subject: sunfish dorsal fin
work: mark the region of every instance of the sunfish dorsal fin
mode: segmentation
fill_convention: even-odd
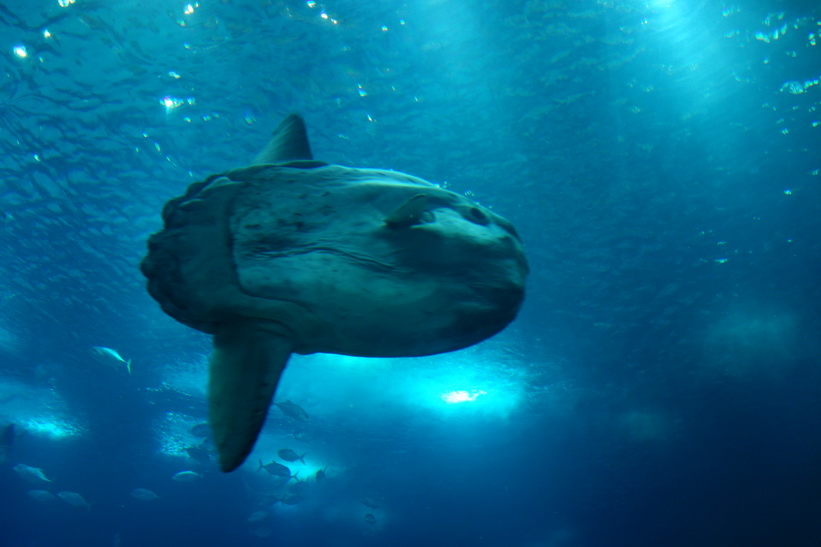
[[[262,164],[281,163],[296,160],[313,160],[304,122],[300,115],[294,113],[285,118],[274,131],[272,137],[266,146],[256,157],[253,162],[254,165]]]

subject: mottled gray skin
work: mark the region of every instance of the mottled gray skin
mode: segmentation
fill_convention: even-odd
[[[293,339],[295,353],[321,352],[374,357],[418,356],[450,351],[470,346],[502,330],[515,316],[521,303],[527,267],[520,241],[509,221],[464,197],[408,175],[390,171],[358,169],[301,161],[280,165],[263,165],[234,170],[192,186],[185,197],[169,202],[164,211],[166,230],[153,236],[144,269],[149,277],[149,290],[170,316],[203,332],[215,333],[215,325],[232,317],[250,318]],[[433,220],[406,227],[388,227],[385,218],[417,194],[426,194]]]
[[[252,448],[289,354],[321,352],[374,357],[422,356],[460,349],[484,340],[503,329],[516,316],[523,299],[527,264],[520,240],[510,222],[469,199],[412,176],[392,171],[349,168],[312,161],[302,119],[292,115],[277,129],[271,142],[252,166],[226,172],[190,186],[185,195],[168,201],[162,213],[166,229],[152,236],[142,270],[148,280],[148,290],[170,316],[198,330],[215,335],[209,392],[210,420],[224,471],[240,465]]]

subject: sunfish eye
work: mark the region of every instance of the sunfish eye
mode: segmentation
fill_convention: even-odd
[[[487,224],[489,220],[486,214],[476,207],[471,207],[468,212],[469,220],[482,224]]]

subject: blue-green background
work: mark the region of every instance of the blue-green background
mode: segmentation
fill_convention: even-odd
[[[0,544],[7,546],[407,545],[552,547],[665,546],[818,546],[821,542],[821,130],[821,9],[815,2],[670,0],[389,1],[203,0],[197,3],[157,0],[6,0],[0,4],[0,423],[14,422],[18,435],[8,461],[0,467]],[[282,116],[295,111],[304,114],[316,158],[337,164],[402,170],[467,194],[514,222],[527,246],[531,269],[527,299],[518,320],[500,336],[468,350],[426,359],[372,360],[313,355],[292,360],[276,399],[292,399],[312,416],[303,426],[274,409],[250,464],[229,475],[187,457],[183,447],[198,442],[189,428],[205,418],[207,338],[166,318],[147,294],[138,266],[149,234],[159,229],[162,204],[208,174],[243,165],[254,157]],[[255,465],[285,446],[307,454],[299,478],[311,477],[307,501],[291,506],[262,502],[271,479]],[[29,498],[30,485],[11,470],[18,462],[44,469],[53,492],[78,491],[91,505],[90,511]],[[133,374],[100,364],[89,353],[94,345],[112,347],[133,361]],[[162,499],[145,503],[128,494],[135,487],[153,489]],[[174,482],[171,475],[188,468],[204,475],[195,483]],[[456,390],[475,396],[471,402],[448,404],[441,397]],[[260,508],[270,512],[261,523],[246,522]],[[328,481],[316,484],[312,474],[327,467]]]

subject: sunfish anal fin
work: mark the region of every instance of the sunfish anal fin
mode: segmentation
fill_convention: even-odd
[[[253,161],[253,165],[283,163],[295,160],[309,160],[313,159],[303,119],[297,114],[290,114],[274,131],[272,137],[266,146]]]
[[[214,349],[210,361],[209,398],[209,415],[214,441],[218,450],[221,469],[228,473],[240,466],[252,450],[264,422],[281,374],[284,369],[292,350],[292,343],[285,337],[255,328],[252,324],[241,322],[223,323],[214,334]]]

